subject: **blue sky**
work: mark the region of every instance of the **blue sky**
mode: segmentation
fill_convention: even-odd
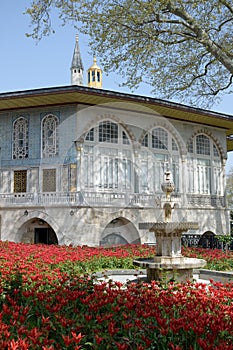
[[[1,1],[0,10],[0,43],[1,47],[0,62],[0,93],[5,92],[56,86],[70,85],[70,68],[75,42],[76,30],[70,25],[63,27],[60,24],[55,27],[56,32],[52,35],[44,38],[37,44],[33,39],[26,37],[25,33],[30,32],[30,20],[29,16],[22,14],[30,4],[30,0],[9,0],[5,1]],[[93,60],[93,56],[88,47],[88,38],[80,34],[80,45],[83,62],[86,69],[92,65]],[[220,104],[211,107],[214,111],[233,115],[233,94],[224,97]],[[118,85],[119,78],[114,74],[110,74],[109,76],[103,75],[103,88],[105,89],[126,92],[131,92],[125,88],[120,88]],[[232,151],[227,162],[227,171],[233,167],[233,152]],[[134,92],[143,95],[149,95],[150,90],[143,87]]]

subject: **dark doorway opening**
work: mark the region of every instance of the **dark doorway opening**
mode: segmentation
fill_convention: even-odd
[[[201,237],[198,243],[198,247],[206,248],[211,249],[218,248],[218,240],[215,236],[215,234],[209,231],[206,231]]]
[[[54,244],[58,244],[58,241],[56,235],[54,231],[51,227],[47,227],[49,228],[35,228],[35,237],[34,242],[36,243],[47,244],[49,245]]]

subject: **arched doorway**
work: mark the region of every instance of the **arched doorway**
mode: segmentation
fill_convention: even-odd
[[[108,245],[108,246],[112,245],[127,244],[131,243],[133,244],[140,243],[140,238],[137,230],[133,224],[128,220],[124,218],[120,217],[119,218],[113,219],[105,228],[101,236],[100,245]]]
[[[22,237],[21,241],[27,243],[44,244],[58,244],[58,241],[57,236],[54,230],[47,222],[42,219],[38,218],[34,218],[24,223],[20,230]]]

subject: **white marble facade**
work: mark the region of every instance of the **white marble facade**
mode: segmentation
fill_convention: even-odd
[[[200,229],[191,233],[201,235],[209,231],[215,234],[229,234],[229,223],[225,200],[225,162],[227,155],[225,130],[217,127],[165,117],[135,103],[114,102],[116,103],[90,106],[79,103],[63,104],[52,106],[33,107],[0,111],[1,149],[0,197],[1,209],[1,240],[82,245],[95,245],[140,242],[154,242],[154,237],[148,231],[139,229],[139,223],[163,221],[161,205],[161,185],[164,173],[167,169],[171,171],[175,185],[173,200],[176,205],[173,221],[197,221]]]

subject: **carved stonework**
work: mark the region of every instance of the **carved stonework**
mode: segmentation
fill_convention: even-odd
[[[55,192],[56,190],[56,169],[43,169],[43,192]]]
[[[225,207],[225,200],[224,196],[203,195],[187,195],[188,203],[191,206],[198,207],[202,206],[203,207],[209,206],[214,207]]]

